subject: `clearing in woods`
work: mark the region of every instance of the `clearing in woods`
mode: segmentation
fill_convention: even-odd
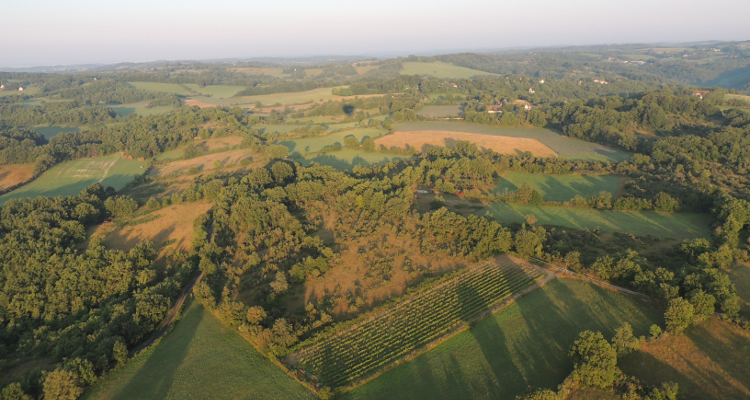
[[[440,131],[461,132],[522,138],[529,138],[538,140],[556,152],[561,158],[575,160],[583,160],[617,162],[629,160],[632,154],[624,151],[581,140],[563,136],[549,129],[537,128],[504,128],[464,122],[436,121],[427,121],[423,122],[406,122],[393,124],[395,132],[426,131]]]
[[[485,317],[507,302],[513,296],[523,292],[538,280],[551,273],[517,259],[504,256],[486,262],[476,267],[467,269],[452,279],[414,295],[397,304],[343,330],[323,338],[291,355],[288,361],[298,365],[328,387],[348,386],[411,353],[435,341],[466,327],[478,318]]]
[[[375,165],[384,164],[410,158],[410,156],[403,156],[377,152],[366,152],[362,150],[350,150],[347,149],[328,153],[319,153],[312,155],[308,155],[303,158],[298,158],[294,160],[305,166],[309,166],[313,162],[326,166],[331,166],[340,170],[351,171],[355,165],[371,166]]]
[[[290,153],[298,153],[303,150],[308,153],[312,153],[317,152],[326,147],[337,144],[344,145],[344,138],[348,136],[354,136],[360,142],[365,138],[377,138],[388,132],[378,128],[364,128],[346,131],[336,132],[330,134],[309,138],[293,139],[289,139],[276,143],[285,146],[289,149]]]
[[[20,165],[8,165],[0,166],[0,191],[4,190],[27,181],[33,177],[34,164],[24,164]]]
[[[461,132],[437,131],[412,131],[408,132],[399,132],[376,139],[376,145],[384,145],[388,148],[395,147],[404,149],[407,144],[419,151],[423,151],[431,147],[445,147],[452,148],[459,141],[469,141],[477,144],[480,149],[491,149],[499,153],[510,154],[517,154],[529,151],[538,157],[558,157],[554,151],[536,139],[509,137]]]
[[[462,67],[440,62],[429,63],[423,62],[403,62],[400,74],[405,75],[430,75],[438,78],[445,79],[456,78],[454,79],[469,78],[480,75],[499,76],[498,74]]]
[[[108,106],[114,110],[118,115],[124,117],[133,114],[143,116],[161,114],[175,109],[171,106],[165,106],[147,107],[151,100],[147,100],[141,102],[125,104],[109,104]]]
[[[210,96],[214,98],[228,98],[233,96],[238,92],[245,89],[247,88],[243,86],[216,85],[213,85],[201,87],[195,84],[185,84],[185,86],[197,93]]]
[[[155,165],[148,171],[148,176],[161,177],[173,174],[183,174],[188,172],[192,168],[196,168],[203,173],[215,168],[215,162],[220,160],[222,168],[239,165],[242,160],[249,159],[255,164],[248,165],[247,167],[253,167],[258,166],[258,160],[265,160],[265,156],[261,156],[249,149],[238,149],[213,153],[189,159],[169,162],[163,165],[161,164]]]
[[[149,350],[130,361],[123,367],[112,372],[104,379],[93,386],[82,395],[82,400],[150,400],[173,399],[225,399],[314,400],[318,397],[259,353],[235,331],[227,328],[212,314],[196,302],[185,306],[186,310],[180,321],[174,325],[174,329]]]
[[[230,150],[236,146],[239,146],[242,142],[242,138],[235,136],[226,137],[205,139],[198,139],[192,144],[197,148],[199,148],[205,151],[212,151],[220,149]],[[167,151],[158,155],[153,159],[156,161],[162,161],[182,158],[184,155],[184,146],[176,149]]]
[[[570,347],[582,330],[601,331],[607,339],[625,322],[632,324],[635,336],[646,335],[651,324],[663,324],[662,309],[636,297],[614,292],[585,282],[566,278],[552,279],[543,287],[520,298],[499,312],[474,324],[471,329],[460,333],[427,352],[406,362],[344,395],[343,399],[387,399],[391,400],[436,399],[457,399],[461,398],[514,400],[516,396],[525,393],[529,387],[556,388],[573,369],[573,363],[568,354]]]
[[[463,111],[463,106],[459,105],[427,105],[422,108],[417,114],[423,116],[431,118],[440,117],[456,117],[460,115]]]
[[[80,132],[80,127],[51,126],[31,126],[30,128],[36,131],[44,136],[48,140],[62,132]]]
[[[599,194],[602,190],[614,195],[621,186],[621,178],[614,176],[588,175],[576,175],[542,174],[514,172],[509,172],[500,177],[493,193],[503,194],[506,190],[510,192],[516,191],[519,186],[526,183],[541,193],[545,201],[567,201],[578,195],[585,198]]]
[[[746,318],[750,318],[750,265],[746,262],[738,262],[727,271],[726,271],[735,287],[740,298],[740,304],[741,308],[740,313],[744,315]]]
[[[121,189],[134,178],[136,174],[141,174],[145,171],[146,161],[140,161],[123,159],[120,153],[107,156],[70,161],[58,164],[30,183],[0,197],[0,205],[13,198],[32,198],[40,196],[72,196],[77,195],[86,187],[98,182],[105,187],[112,186],[117,190]]]
[[[564,207],[524,205],[501,202],[494,202],[476,212],[477,215],[483,215],[487,212],[500,223],[523,223],[527,215],[532,214],[536,217],[539,225],[552,225],[571,228],[593,230],[599,228],[605,231],[628,233],[639,236],[644,236],[648,235],[667,238],[681,239],[710,238],[712,218],[709,214],[691,213],[669,213],[650,211],[623,211],[568,208]]]
[[[636,377],[648,385],[657,385],[662,382],[671,381],[678,383],[681,394],[689,394],[689,398],[699,400],[724,399],[750,399],[750,369],[746,366],[750,357],[750,333],[715,317],[710,318],[687,329],[682,336],[665,335],[658,340],[642,345],[641,350],[625,357],[618,363],[625,373]]]
[[[178,84],[169,83],[147,82],[127,82],[132,86],[140,90],[155,92],[163,92],[180,95],[187,96],[193,95],[195,94]]]

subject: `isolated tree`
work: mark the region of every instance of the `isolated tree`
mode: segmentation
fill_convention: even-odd
[[[659,326],[655,324],[649,328],[649,333],[653,339],[657,339],[661,336],[662,332],[662,328]]]
[[[44,399],[67,400],[75,400],[83,393],[83,389],[77,385],[77,378],[73,372],[61,369],[58,369],[46,374],[43,384],[43,389]]]
[[[362,143],[362,147],[364,151],[368,152],[372,152],[376,150],[376,146],[375,141],[371,138],[366,138]]]
[[[638,349],[639,345],[638,339],[634,337],[632,328],[630,324],[626,322],[619,328],[615,331],[615,335],[612,340],[612,344],[617,352],[618,356],[622,356],[628,354],[632,351]]]
[[[289,151],[287,147],[282,145],[270,145],[265,150],[265,154],[269,156],[270,158],[275,159],[279,159],[287,157]]]
[[[346,148],[353,149],[357,148],[359,146],[359,142],[355,136],[351,135],[344,137],[344,145]]]
[[[693,321],[694,317],[694,312],[695,310],[692,304],[686,300],[680,297],[675,298],[670,300],[668,308],[664,315],[667,331],[673,334],[679,335],[686,329],[688,328]]]
[[[33,400],[33,398],[25,393],[24,392],[20,384],[16,382],[17,383],[12,383],[7,386],[0,391],[0,399],[5,400]]]
[[[572,347],[570,353],[573,358],[575,368],[573,375],[575,380],[588,386],[600,388],[607,388],[612,386],[617,378],[622,374],[617,365],[617,352],[603,336],[601,332],[584,331],[579,336]]]

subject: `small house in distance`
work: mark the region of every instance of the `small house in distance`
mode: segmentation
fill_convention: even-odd
[[[490,114],[502,113],[502,105],[487,105],[486,108],[486,112]]]
[[[536,92],[532,89],[534,88],[529,88],[528,91],[530,94],[534,94]]]
[[[4,84],[0,84],[0,90],[4,90],[5,89],[5,85]]]
[[[609,82],[605,80],[594,79],[593,82],[596,83],[603,84],[601,85],[609,84]]]
[[[18,90],[19,92],[23,92],[24,90],[24,88],[23,87],[19,87]]]
[[[457,88],[459,86],[457,84],[453,83],[451,83],[451,85],[453,88]]]
[[[540,84],[544,84],[546,82],[544,81],[546,80],[543,79],[539,80],[539,82]]]
[[[518,99],[520,100],[514,100],[513,104],[517,106],[523,107],[524,110],[528,111],[532,109],[534,107],[527,101]]]
[[[693,96],[697,96],[701,99],[711,91],[708,90],[696,90],[693,92]]]

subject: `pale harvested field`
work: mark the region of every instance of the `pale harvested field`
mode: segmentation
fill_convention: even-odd
[[[229,147],[242,144],[243,139],[236,136],[230,136],[232,137],[215,138],[204,140],[194,145],[197,147],[203,148],[205,150],[212,150],[220,148]]]
[[[31,179],[33,175],[33,164],[25,164],[23,165],[12,165],[0,166],[0,190],[4,190],[27,181]]]
[[[216,107],[216,105],[207,103],[201,101],[195,100],[184,100],[184,104],[188,106],[197,106],[201,108],[205,108]]]
[[[164,165],[155,166],[150,169],[148,175],[156,177],[163,177],[174,173],[181,174],[187,173],[193,167],[197,168],[202,172],[206,172],[214,168],[214,163],[218,160],[222,162],[223,166],[227,166],[231,164],[238,164],[243,159],[249,158],[253,160],[252,166],[264,158],[256,154],[251,149],[239,149],[216,153],[185,160],[170,162]]]
[[[389,148],[393,146],[404,148],[406,144],[421,151],[435,146],[453,148],[457,141],[469,141],[475,143],[482,149],[491,149],[499,153],[508,154],[516,154],[531,151],[536,157],[557,157],[556,153],[548,147],[536,139],[486,135],[462,132],[436,131],[413,131],[409,132],[398,132],[375,139],[377,145],[383,145]]]
[[[149,214],[133,218],[128,226],[119,226],[114,222],[105,222],[96,229],[92,235],[101,237],[106,247],[127,251],[139,243],[145,240],[151,241],[161,257],[165,255],[168,248],[188,250],[191,244],[193,231],[193,222],[198,216],[207,212],[212,206],[209,202],[203,201],[202,202],[177,204],[155,211]],[[166,246],[162,245],[169,241],[175,241]],[[144,223],[137,223],[142,219]]]

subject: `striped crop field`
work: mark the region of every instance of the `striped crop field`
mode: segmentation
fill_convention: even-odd
[[[521,264],[503,256],[469,269],[450,280],[437,285],[369,318],[303,348],[290,357],[296,364],[323,384],[330,387],[346,386],[375,372],[379,369],[448,334],[465,324],[491,312],[493,308],[533,284],[546,274],[534,266]]]

